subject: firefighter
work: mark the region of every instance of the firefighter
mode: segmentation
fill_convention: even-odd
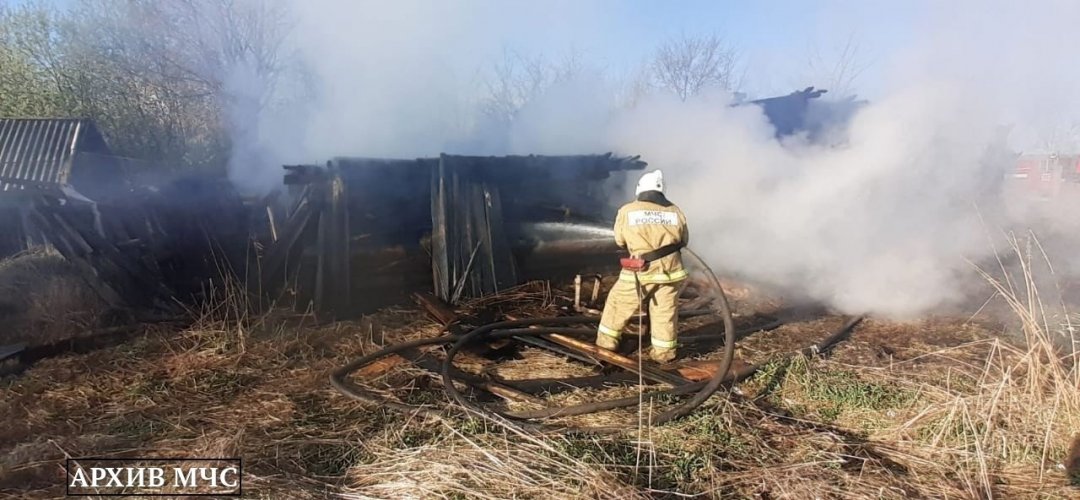
[[[608,295],[598,329],[596,344],[603,349],[617,350],[622,332],[630,319],[641,307],[647,307],[649,312],[651,345],[650,356],[656,362],[667,363],[676,357],[677,300],[688,274],[683,265],[679,251],[688,243],[689,234],[685,216],[679,208],[665,198],[662,172],[657,170],[643,174],[636,188],[636,200],[619,208],[614,227],[615,239],[618,245],[628,250],[630,257],[621,260],[622,270],[617,281]]]

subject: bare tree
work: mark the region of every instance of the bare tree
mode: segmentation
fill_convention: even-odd
[[[1080,153],[1080,122],[1072,121],[1065,121],[1049,127],[1039,134],[1042,148],[1048,152],[1062,154],[1073,154]]]
[[[120,100],[134,104],[125,121],[151,121],[143,133],[115,139],[121,142],[130,141],[131,150],[157,153],[154,157],[171,163],[217,165],[223,164],[238,123],[251,122],[271,97],[284,66],[281,50],[289,26],[283,4],[276,1],[242,0],[178,0],[167,2],[148,0],[130,0],[122,3],[111,0],[82,0],[76,11],[79,21],[74,23],[76,46],[71,50],[82,55],[82,67],[99,69],[119,84],[113,89]],[[101,113],[109,118],[124,119],[124,113]],[[117,124],[116,129],[129,129],[125,125]]]
[[[717,88],[732,92],[738,89],[741,82],[738,73],[740,64],[738,51],[725,43],[722,37],[716,34],[700,36],[689,36],[684,34],[679,37],[667,41],[658,48],[651,64],[653,76],[657,86],[674,94],[684,101],[708,88]]]
[[[796,85],[812,84],[828,90],[831,94],[840,98],[854,96],[858,79],[871,65],[864,56],[858,42],[856,34],[852,31],[844,41],[828,54],[823,53],[815,46],[811,46],[807,58],[808,77],[812,82],[800,82]]]
[[[0,12],[0,90],[7,113],[85,116],[97,119],[114,150],[121,154],[159,161],[176,167],[224,165],[240,123],[249,123],[275,94],[276,84],[289,68],[283,44],[290,27],[283,3],[277,0],[175,0],[164,2],[149,0],[78,0],[59,10],[48,4],[25,5],[16,12]]]
[[[487,93],[481,98],[480,109],[483,114],[499,122],[510,122],[524,106],[554,85],[571,79],[580,73],[583,68],[582,60],[577,52],[571,52],[557,62],[553,62],[542,55],[529,56],[516,51],[504,50],[502,58],[493,64],[490,73],[483,78],[483,85]]]

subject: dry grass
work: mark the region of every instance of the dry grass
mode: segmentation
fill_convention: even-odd
[[[77,333],[100,325],[107,310],[107,306],[88,285],[82,273],[51,248],[40,247],[0,260],[0,324],[5,325],[0,330],[0,345],[21,342],[32,344],[44,344],[72,337]]]
[[[812,358],[772,363],[730,395],[715,398],[689,417],[657,428],[638,428],[639,413],[623,409],[570,421],[580,425],[624,426],[628,432],[612,435],[539,435],[520,432],[501,422],[471,418],[452,410],[443,419],[404,415],[347,399],[330,389],[326,377],[332,369],[383,344],[439,334],[441,328],[412,308],[388,309],[353,322],[316,325],[310,316],[284,313],[253,315],[240,290],[232,289],[193,314],[196,324],[180,331],[148,327],[134,342],[88,354],[46,359],[20,377],[0,381],[0,451],[0,494],[44,498],[60,495],[59,471],[65,456],[106,455],[241,456],[244,460],[246,493],[259,498],[591,498],[714,497],[737,498],[1061,498],[1076,494],[1063,467],[1073,435],[1080,427],[1080,390],[1077,358],[1061,344],[1061,323],[1039,303],[1037,289],[1021,275],[986,274],[1018,316],[1016,338],[1003,338],[971,324],[944,320],[904,325],[871,320],[831,359]],[[491,368],[506,378],[585,375],[589,369],[525,348],[520,358],[494,363],[476,352],[463,355],[461,367],[478,372]],[[385,395],[415,404],[448,405],[436,379],[405,363],[365,384]],[[520,316],[553,314],[566,303],[562,293],[544,285],[532,285],[467,305],[473,311],[496,309]],[[816,339],[840,320],[835,318],[792,325],[748,339],[744,349],[756,362]],[[554,405],[632,394],[636,388],[567,392],[550,397]]]

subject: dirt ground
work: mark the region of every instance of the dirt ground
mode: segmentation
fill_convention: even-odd
[[[769,308],[734,291],[739,327],[754,326],[769,317],[787,316],[789,322],[773,330],[748,334],[737,343],[739,360],[764,367],[754,377],[720,392],[690,416],[658,427],[640,426],[642,419],[674,402],[565,419],[566,424],[620,426],[626,431],[614,434],[532,434],[503,423],[472,417],[452,405],[430,375],[406,363],[362,384],[396,400],[447,409],[441,418],[408,415],[348,399],[329,387],[328,373],[352,359],[391,342],[439,335],[442,327],[414,307],[390,308],[358,320],[319,325],[309,316],[281,312],[255,317],[226,306],[206,311],[188,327],[148,326],[121,345],[40,360],[20,375],[0,379],[0,496],[49,499],[63,494],[64,458],[87,456],[242,456],[246,498],[675,498],[687,495],[733,498],[1064,498],[1080,497],[1079,478],[1066,470],[1072,434],[1080,429],[1080,388],[1076,360],[1039,345],[1036,337],[998,322],[949,317],[906,323],[867,319],[829,355],[785,359],[782,355],[819,341],[845,320],[816,311]],[[462,369],[495,369],[504,378],[590,375],[594,368],[533,349],[523,349],[496,362],[474,353],[462,358]],[[540,284],[521,289],[500,308],[519,316],[560,313],[561,293]],[[565,392],[548,398],[555,405],[637,393],[634,387]],[[706,351],[684,353],[690,358],[715,359],[720,345]],[[706,319],[683,325],[707,330],[715,325]]]

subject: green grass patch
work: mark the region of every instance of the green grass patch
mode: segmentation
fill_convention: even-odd
[[[805,405],[805,409],[815,411],[824,422],[833,422],[846,412],[877,412],[905,407],[913,402],[916,397],[915,393],[883,382],[868,380],[853,371],[838,369],[818,369],[806,358],[800,357],[793,360],[788,368],[783,388],[785,396],[794,397]]]
[[[621,439],[604,439],[592,437],[586,435],[568,434],[565,440],[558,441],[558,449],[563,453],[578,460],[592,464],[614,465],[619,466],[635,466],[638,462],[638,449],[633,444]]]
[[[401,398],[404,403],[412,405],[433,405],[438,404],[441,400],[440,395],[433,390],[420,388],[410,390]]]
[[[687,452],[681,452],[673,457],[670,461],[670,465],[667,469],[667,477],[668,481],[678,486],[680,490],[686,489],[692,486],[701,474],[712,469],[710,457],[707,454]]]
[[[748,429],[734,429],[722,412],[706,410],[698,412],[688,420],[681,432],[683,439],[677,442],[667,442],[665,448],[670,448],[674,451],[684,449],[689,441],[701,448],[726,455],[740,456],[746,454],[751,448],[751,442],[748,438],[753,438],[753,432]]]
[[[235,397],[259,379],[255,374],[231,370],[217,369],[199,373],[193,377],[193,384],[195,389],[202,394],[210,394],[222,399],[230,399]]]
[[[953,448],[965,450],[970,453],[975,453],[979,449],[977,445],[983,438],[988,430],[984,420],[974,420],[969,424],[959,415],[952,415],[946,414],[927,422],[917,430],[916,437],[921,442],[928,443],[937,442]],[[1020,459],[1019,453],[1014,458]]]
[[[440,436],[423,429],[412,428],[408,428],[400,434],[399,440],[402,445],[408,448],[414,448],[432,444],[439,441]]]
[[[128,415],[118,418],[111,422],[107,428],[109,434],[121,436],[134,442],[147,441],[162,435],[168,426],[163,422],[137,414],[135,415]]]
[[[369,459],[362,448],[344,443],[315,443],[300,448],[300,464],[305,473],[317,476],[328,476],[335,477],[344,475],[347,470],[356,464]]]
[[[149,375],[140,375],[129,387],[128,392],[129,396],[137,398],[142,397],[148,398],[156,401],[162,398],[166,398],[170,397],[171,383],[167,377],[163,374]]]
[[[748,380],[742,384],[745,391],[761,396],[774,394],[781,386],[787,373],[791,361],[784,359],[777,359],[766,363]]]
[[[359,404],[350,404],[342,406],[335,406],[326,394],[319,392],[289,395],[288,398],[296,408],[291,425],[298,428],[320,433],[347,428],[352,436],[369,435],[380,431],[388,426],[400,422],[400,415],[394,411],[380,408],[371,409]]]
[[[463,418],[458,424],[457,428],[460,433],[465,436],[472,436],[486,433],[489,431],[488,422],[485,420],[477,418]]]

